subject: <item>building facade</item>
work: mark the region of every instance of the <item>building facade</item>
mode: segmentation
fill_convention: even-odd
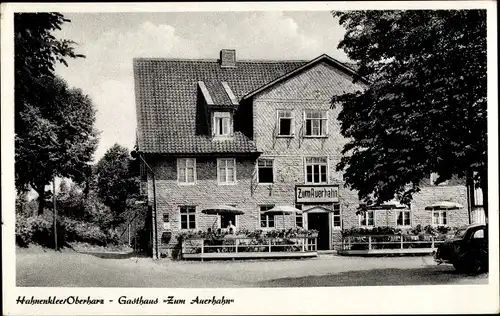
[[[222,50],[217,60],[134,59],[134,68],[138,126],[137,135],[139,151],[151,169],[146,175],[148,201],[153,211],[153,254],[167,254],[176,244],[176,235],[184,231],[205,230],[211,227],[227,227],[230,220],[240,230],[261,230],[301,227],[318,230],[318,249],[333,249],[341,237],[340,231],[347,228],[384,226],[407,227],[434,225],[460,226],[471,222],[467,189],[463,181],[453,179],[440,185],[434,185],[435,175],[431,175],[407,208],[396,208],[380,206],[357,216],[360,203],[356,192],[344,188],[342,173],[335,170],[346,140],[342,137],[338,119],[339,107],[331,107],[332,96],[364,89],[367,83],[354,70],[326,55],[310,61],[237,61],[235,50]],[[221,204],[234,206],[244,211],[243,215],[205,215],[200,210]],[[270,215],[262,212],[276,205],[292,205],[302,210],[302,214],[286,215]],[[457,203],[465,207],[452,210],[426,210],[428,206],[441,201]]]

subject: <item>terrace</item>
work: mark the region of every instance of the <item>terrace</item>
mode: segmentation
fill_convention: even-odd
[[[347,236],[342,239],[341,249],[337,252],[342,255],[350,255],[403,254],[430,254],[434,252],[439,244],[443,242],[445,238],[432,235],[422,235],[418,236],[406,235],[364,235],[362,236]]]
[[[182,259],[196,259],[200,260],[209,259],[247,259],[270,258],[296,258],[317,257],[317,232],[302,230],[295,228],[293,229],[269,231],[241,232],[237,235],[229,234],[225,234],[221,236],[211,235],[201,232],[181,237]]]
[[[342,232],[342,240],[338,254],[343,255],[369,255],[412,254],[431,254],[437,249],[438,245],[453,236],[457,228],[455,227],[434,227],[429,225],[425,227],[418,225],[414,228],[404,229],[400,229],[392,227],[378,227],[371,229],[355,228],[346,230]]]

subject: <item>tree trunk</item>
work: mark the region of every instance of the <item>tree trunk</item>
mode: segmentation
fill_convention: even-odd
[[[36,191],[38,194],[38,215],[43,215],[45,206],[45,186],[43,185],[38,185],[40,186],[36,186]]]

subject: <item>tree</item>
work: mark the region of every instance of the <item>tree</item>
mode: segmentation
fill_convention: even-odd
[[[63,23],[70,21],[58,13],[16,13],[14,16],[14,30],[15,76],[15,132],[18,133],[29,127],[24,124],[21,115],[24,111],[25,107],[29,105],[36,105],[40,99],[46,99],[44,81],[45,77],[53,78],[55,65],[60,62],[67,66],[66,58],[79,58],[84,56],[80,54],[76,54],[73,47],[75,42],[65,39],[56,39],[52,34],[53,31],[60,30]]]
[[[64,81],[54,75],[54,66],[59,62],[67,65],[65,58],[76,58],[84,56],[75,53],[72,40],[57,40],[51,33],[55,30],[60,29],[60,25],[69,21],[58,13],[23,13],[14,15],[15,48],[15,165],[16,187],[20,193],[32,187],[39,194],[39,214],[43,213],[45,202],[45,186],[51,182],[54,176],[61,176],[70,178],[77,182],[82,182],[88,173],[89,165],[97,144],[97,133],[93,127],[95,120],[95,112],[88,96],[78,89],[70,89]]]
[[[137,163],[130,155],[128,149],[116,143],[108,150],[95,166],[95,172],[97,192],[98,195],[105,205],[109,207],[114,215],[117,224],[123,219],[122,216],[125,211],[133,207],[134,201],[139,196],[139,185],[138,170],[134,167]]]
[[[26,105],[20,116],[21,122],[27,127],[15,134],[15,165],[16,185],[20,191],[30,186],[39,194],[39,214],[42,214],[45,206],[45,186],[51,182],[55,176],[70,178],[77,183],[81,183],[85,181],[97,144],[97,132],[94,128],[95,114],[91,100],[78,89],[69,89],[67,85],[62,79],[45,77],[44,84],[48,98],[39,100],[36,105]]]
[[[342,105],[339,117],[341,124],[341,133],[349,140],[343,150],[343,157],[337,167],[337,171],[344,171],[344,179],[347,187],[357,190],[361,199],[368,203],[381,203],[396,197],[408,204],[413,194],[420,191],[420,183],[432,172],[439,173],[438,184],[453,177],[466,178],[469,185],[473,178],[483,190],[486,215],[488,210],[487,158],[486,39],[486,10],[410,10],[406,11],[363,11],[331,12],[347,31],[339,46],[359,67],[359,74],[371,82],[365,90],[333,97],[332,106]]]

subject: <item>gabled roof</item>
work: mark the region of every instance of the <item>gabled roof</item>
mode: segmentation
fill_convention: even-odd
[[[227,153],[231,152],[240,153],[257,152],[255,143],[244,135],[237,132],[233,141],[214,141],[207,135],[203,135],[198,132],[200,122],[197,104],[199,81],[203,81],[215,104],[235,107],[221,82],[225,81],[238,101],[246,94],[307,63],[307,61],[237,61],[237,68],[221,68],[217,60],[190,60],[147,58],[135,58],[134,63],[137,123],[137,135],[139,151],[150,153]]]
[[[240,153],[257,153],[255,143],[242,133],[236,132],[232,140],[218,141],[201,132],[205,128],[206,120],[198,106],[198,98],[211,100],[214,106],[223,108],[234,109],[240,101],[292,76],[319,62],[326,61],[354,77],[355,71],[326,55],[322,55],[311,61],[298,60],[294,61],[236,61],[236,67],[222,68],[217,60],[195,60],[148,58],[134,58],[134,67],[137,123],[137,139],[139,151],[147,153],[167,154]]]
[[[369,83],[366,79],[359,76],[356,71],[326,54],[322,54],[322,55],[318,57],[288,73],[262,86],[257,89],[250,92],[243,96],[243,99],[247,99],[287,79],[309,68],[318,63],[322,62],[326,62],[333,65],[343,71],[364,83]]]

